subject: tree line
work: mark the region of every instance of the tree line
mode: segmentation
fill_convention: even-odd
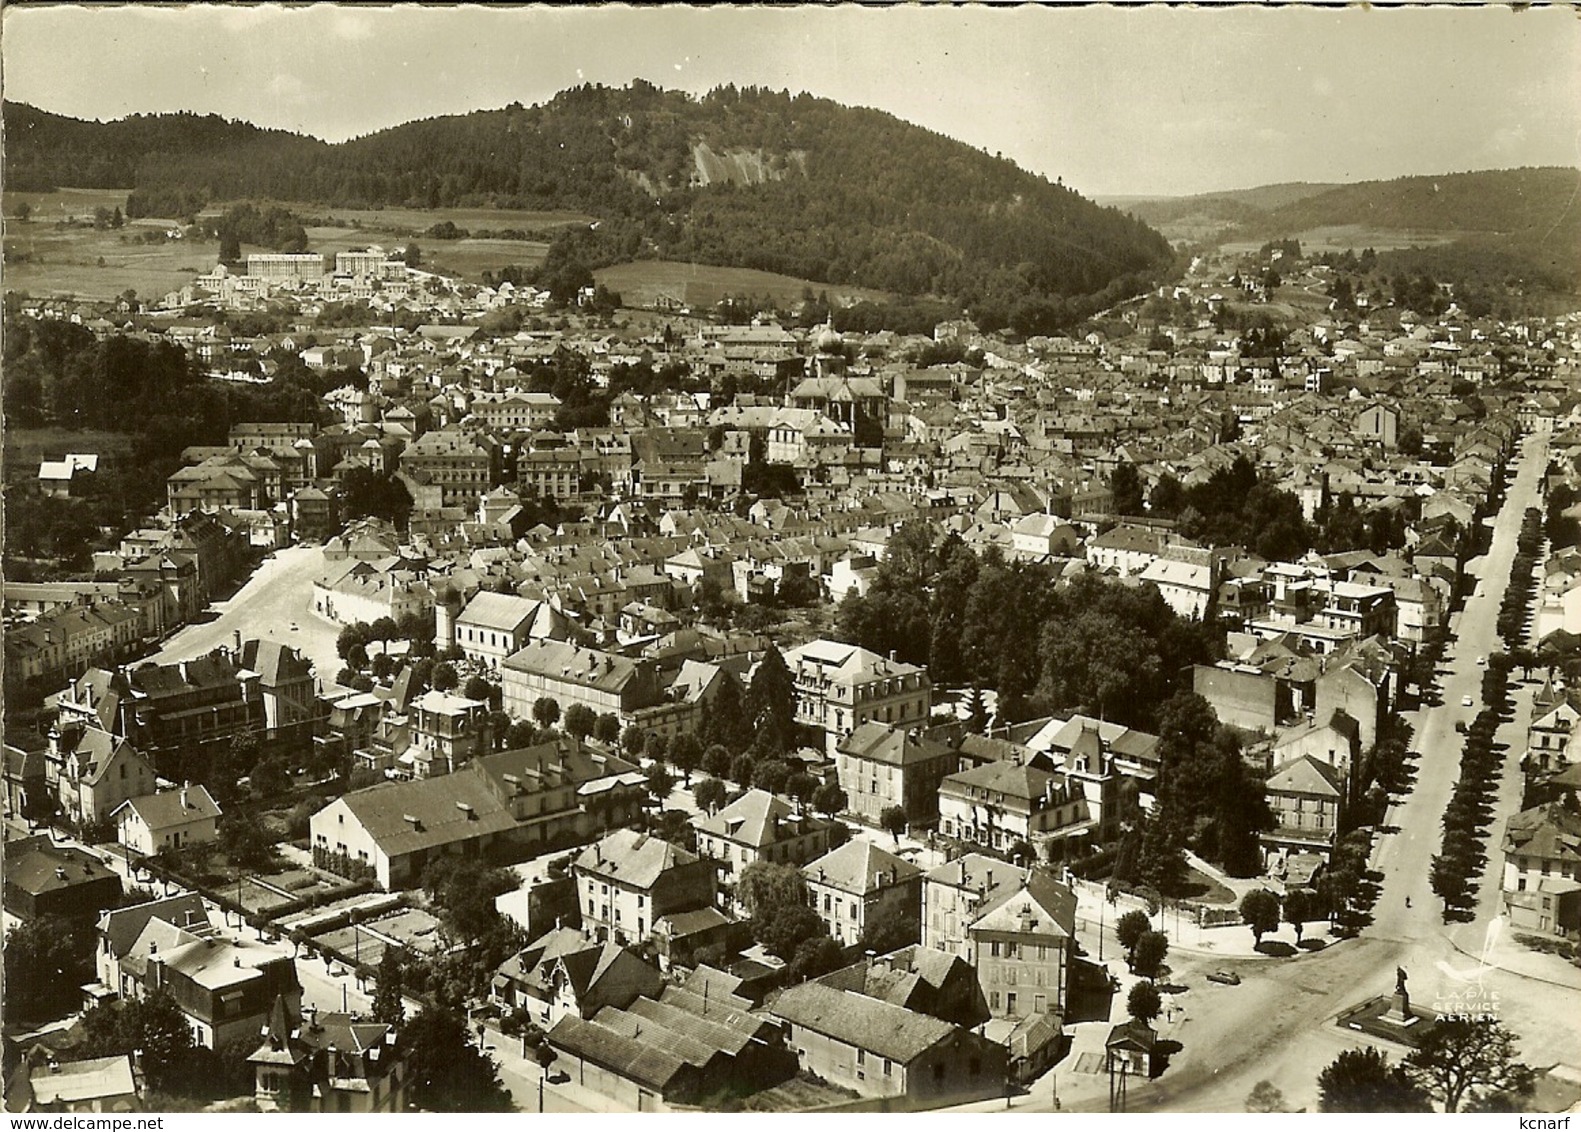
[[[949,298],[989,325],[1043,330],[1069,324],[1140,290],[1172,261],[1166,240],[1142,222],[990,155],[878,111],[850,108],[806,95],[726,87],[699,98],[638,83],[624,89],[581,85],[544,104],[412,122],[338,145],[187,115],[99,124],[72,121],[22,107],[7,118],[34,123],[42,133],[10,132],[24,150],[15,160],[30,181],[93,185],[114,174],[140,193],[137,208],[191,208],[195,186],[209,199],[315,200],[337,207],[496,207],[592,212],[602,224],[557,236],[587,268],[646,255],[774,271],[824,282]],[[720,153],[754,152],[768,170],[762,181],[703,184],[695,174],[694,145]]]
[[[1152,587],[1136,588],[1094,575],[1081,574],[1062,586],[1047,564],[1007,560],[995,547],[978,556],[953,532],[937,545],[928,525],[912,522],[893,534],[867,594],[849,593],[836,610],[836,632],[843,639],[927,668],[936,683],[996,690],[1002,722],[1073,709],[1140,728],[1155,725],[1159,706],[1175,692],[1190,686],[1190,666],[1215,660],[1222,649],[1219,634],[1211,627],[1181,620]]]

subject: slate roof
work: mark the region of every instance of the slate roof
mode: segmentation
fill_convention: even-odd
[[[898,728],[880,721],[869,721],[861,724],[842,741],[839,748],[840,752],[890,765],[903,767],[950,756],[952,752],[946,745],[919,735],[912,730]]]
[[[608,692],[619,693],[640,673],[639,664],[623,656],[552,640],[534,639],[505,660],[504,666],[517,671],[541,674],[555,680],[567,681]]]
[[[243,642],[241,656],[242,664],[247,668],[260,674],[262,687],[272,687],[312,677],[313,667],[306,657],[285,643],[268,640],[252,639]]]
[[[33,1066],[29,1080],[34,1108],[58,1104],[71,1105],[102,1099],[133,1095],[136,1090],[131,1056],[124,1054],[59,1064],[56,1068]]]
[[[790,803],[768,791],[753,789],[715,814],[694,816],[692,823],[699,832],[722,837],[736,843],[759,848],[826,827],[831,823],[809,814],[797,819],[795,809]]]
[[[876,1055],[904,1064],[908,1064],[952,1035],[957,1028],[949,1023],[862,995],[826,986],[816,982],[808,982],[784,990],[769,1008],[772,1015]]]
[[[820,977],[816,981],[838,990],[849,991],[910,1009],[921,1009],[932,993],[941,990],[956,964],[969,969],[969,965],[955,954],[912,945],[893,952],[877,960],[863,960]],[[969,976],[975,984],[975,972],[969,972]]]
[[[221,815],[221,809],[203,785],[199,784],[178,790],[169,790],[129,799],[116,809],[117,815],[122,809],[131,808],[151,830],[156,831],[208,818],[218,819]]]
[[[1022,801],[1029,805],[1035,800],[1043,798],[1057,776],[1049,771],[1034,765],[1021,764],[1011,761],[998,761],[985,764],[947,776],[943,784],[989,791]]]
[[[1574,862],[1581,861],[1581,815],[1561,802],[1551,802],[1512,815],[1506,822],[1503,846],[1506,855],[1519,855],[1547,861]]]
[[[922,870],[910,862],[863,839],[853,839],[803,867],[802,871],[807,880],[827,885],[852,894],[863,895],[922,876]]]
[[[396,857],[511,829],[516,823],[509,810],[479,775],[458,772],[440,777],[379,784],[343,795],[334,805],[343,804],[387,855]],[[460,809],[461,802],[471,807],[470,812]]]
[[[700,857],[659,838],[628,829],[619,829],[610,833],[593,846],[587,848],[576,858],[575,867],[580,871],[616,881],[623,885],[640,889],[650,889],[665,871],[697,862]]]
[[[1076,896],[1068,887],[1046,873],[1034,869],[1014,887],[1007,885],[984,903],[970,929],[974,932],[992,932],[1044,934],[1073,938],[1075,929]]]
[[[148,923],[155,919],[187,929],[201,931],[210,927],[200,894],[187,893],[105,912],[99,920],[98,927],[100,938],[106,941],[112,956],[122,958],[128,954]]]
[[[98,857],[76,848],[52,845],[47,835],[8,844],[5,851],[4,883],[9,888],[13,887],[34,896],[68,889],[110,878],[118,880],[118,874],[104,865]]]
[[[618,1033],[611,1029],[569,1014],[560,1019],[548,1034],[548,1041],[557,1048],[596,1064],[663,1094],[671,1088],[677,1076],[687,1069],[687,1062],[673,1053]]]
[[[1303,755],[1275,769],[1266,782],[1266,790],[1270,793],[1310,795],[1338,800],[1344,797],[1345,789],[1343,776],[1338,769],[1311,755]]]

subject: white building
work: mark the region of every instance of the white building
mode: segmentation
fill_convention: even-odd
[[[112,816],[117,824],[117,840],[123,846],[145,856],[152,856],[164,850],[178,850],[194,844],[214,842],[217,836],[217,822],[223,812],[204,786],[200,784],[129,799],[118,807]]]

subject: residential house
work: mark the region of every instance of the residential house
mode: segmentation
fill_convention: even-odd
[[[495,670],[533,639],[568,640],[574,634],[569,619],[546,601],[529,599],[512,594],[501,594],[484,590],[475,594],[449,626],[440,625],[442,641],[459,648],[473,663]]]
[[[411,726],[411,744],[407,752],[398,758],[413,776],[423,778],[450,773],[470,760],[493,750],[493,731],[487,702],[429,689],[410,704]]]
[[[53,794],[58,812],[67,820],[82,826],[104,822],[126,799],[154,792],[157,782],[153,767],[127,740],[100,729],[62,716],[51,730],[45,756],[46,785]]]
[[[867,928],[880,916],[920,921],[922,870],[912,863],[863,839],[853,839],[801,868],[813,906],[837,943],[850,947],[862,942]]]
[[[573,864],[573,876],[582,912],[583,927],[605,940],[643,942],[659,918],[676,912],[711,907],[715,902],[717,879],[714,863],[662,840],[630,829],[617,829],[581,852]]]
[[[31,1050],[6,1083],[5,1110],[12,1114],[35,1113],[130,1113],[143,1111],[144,1085],[135,1053],[61,1062],[41,1046]]]
[[[850,811],[875,824],[886,809],[897,806],[904,809],[910,821],[925,822],[939,812],[939,784],[958,767],[958,755],[947,746],[931,739],[913,728],[872,720],[857,725],[836,747],[834,759],[841,784],[846,791]]]
[[[272,730],[308,723],[319,716],[314,667],[304,654],[284,643],[265,639],[248,639],[241,644],[239,662],[243,669],[258,673],[258,687],[263,703],[265,727]]]
[[[961,957],[912,944],[880,956],[871,956],[815,980],[838,990],[850,991],[972,1029],[992,1018],[974,968]]]
[[[539,853],[581,842],[638,814],[646,795],[644,778],[639,768],[563,737],[549,744],[476,757],[452,775],[382,784],[345,794],[310,817],[310,835],[315,864],[346,876],[370,876],[387,890],[416,884],[428,862],[446,854],[480,859],[499,848],[520,845]]]
[[[921,908],[922,945],[927,948],[956,955],[969,961],[971,954],[969,927],[990,901],[997,901],[1022,880],[1023,871],[1001,859],[969,852],[927,872],[924,878]]]
[[[94,923],[102,911],[118,902],[122,893],[121,877],[93,854],[73,847],[55,845],[47,834],[7,842],[3,862],[3,905],[6,912],[25,921],[53,915],[84,924]]]
[[[1528,729],[1526,758],[1528,769],[1543,772],[1560,769],[1568,764],[1568,748],[1581,712],[1567,699],[1561,699],[1546,710],[1535,710]]]
[[[157,943],[159,937],[145,935],[145,930],[152,921],[163,924],[170,939],[178,929],[196,937],[213,933],[201,894],[191,892],[104,911],[97,920],[97,945],[95,951],[95,968],[97,984],[87,988],[89,1001],[95,1003],[134,996],[135,981],[130,971],[123,974],[121,965],[132,955],[134,947],[142,940],[145,955],[151,941]],[[141,955],[132,964],[141,972]]]
[[[1220,559],[1212,550],[1168,546],[1163,554],[1142,569],[1140,576],[1143,581],[1154,585],[1175,614],[1185,620],[1200,621],[1205,618],[1215,595],[1221,574]]]
[[[1302,853],[1316,853],[1326,859],[1335,842],[1347,794],[1347,782],[1340,768],[1310,754],[1304,754],[1276,768],[1265,783],[1265,794],[1274,819],[1273,828],[1259,836],[1268,859]]]
[[[144,856],[151,856],[169,850],[178,850],[191,845],[215,842],[221,810],[202,783],[132,798],[121,804],[110,816],[117,826],[117,841],[128,849]]]
[[[531,718],[532,708],[538,699],[546,697],[557,701],[563,714],[572,704],[582,704],[598,714],[613,713],[628,726],[640,710],[658,705],[664,699],[656,665],[557,640],[533,639],[508,657],[501,668],[505,710],[517,718]]]
[[[660,971],[631,950],[613,941],[598,943],[574,928],[555,928],[501,965],[493,982],[493,996],[504,1008],[525,1011],[533,1024],[547,1031],[566,1015],[590,1020],[607,1005],[626,1010],[638,996],[658,996],[666,984]]]
[[[823,855],[829,848],[833,823],[796,807],[779,796],[754,788],[715,813],[694,816],[691,820],[695,833],[698,853],[719,863],[723,881],[730,886],[750,864],[762,860],[770,863],[800,865]]]
[[[407,1052],[396,1027],[356,1013],[322,1012],[315,1007],[298,1009],[287,996],[278,997],[261,1032],[263,1041],[247,1060],[254,1067],[254,1101],[261,1112],[353,1113],[405,1113],[408,1079]]]
[[[1343,711],[1334,711],[1326,719],[1303,722],[1280,736],[1272,749],[1270,766],[1285,766],[1303,756],[1311,755],[1337,770],[1342,781],[1348,782],[1352,766],[1356,766],[1362,753],[1359,723]]]
[[[1052,834],[1077,826],[1091,828],[1093,817],[1086,784],[1056,770],[1046,757],[1034,757],[1025,763],[1015,758],[987,763],[947,776],[939,786],[940,833],[948,837],[1008,853],[1021,841],[1037,848]]]
[[[1088,563],[1096,569],[1113,572],[1126,577],[1140,574],[1161,557],[1168,543],[1168,536],[1151,528],[1125,524],[1121,524],[1088,540],[1086,544],[1086,558]]]
[[[1501,887],[1506,894],[1535,890],[1543,881],[1556,879],[1581,880],[1581,815],[1569,800],[1544,803],[1513,815],[1506,820],[1502,845],[1504,858]]]
[[[4,750],[4,813],[6,817],[29,822],[45,817],[54,810],[54,804],[47,783],[44,751],[40,749],[26,749],[6,743]]]
[[[871,721],[889,723],[903,729],[926,726],[931,706],[931,683],[924,669],[855,646],[819,638],[786,652],[785,659],[796,690],[796,722],[825,732],[827,753],[836,754],[840,744],[864,723]]]
[[[1064,1016],[1068,996],[1070,963],[1074,953],[1076,897],[1070,888],[1042,871],[1031,869],[977,907],[967,928],[968,961],[975,968],[992,1016],[1018,1019],[1030,1014]]]

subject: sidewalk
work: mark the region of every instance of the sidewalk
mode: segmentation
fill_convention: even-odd
[[[1282,922],[1276,931],[1263,934],[1263,943],[1281,942],[1294,949],[1294,954],[1283,957],[1259,952],[1251,929],[1239,922],[1216,927],[1200,927],[1188,913],[1178,908],[1166,906],[1152,919],[1155,930],[1164,931],[1169,937],[1171,951],[1238,959],[1277,960],[1281,958],[1295,960],[1309,954],[1316,954],[1343,940],[1331,933],[1327,919],[1304,924],[1302,940],[1321,941],[1323,947],[1297,948],[1294,927]],[[1101,922],[1103,931],[1105,959],[1122,954],[1115,933],[1115,924],[1127,911],[1146,908],[1140,900],[1123,894],[1111,905],[1100,893],[1077,885],[1077,929],[1094,941]],[[1249,888],[1261,886],[1256,879],[1236,882]],[[1094,958],[1099,952],[1094,944],[1087,949]]]
[[[1485,927],[1475,923],[1458,925],[1443,934],[1457,953],[1491,969],[1502,971],[1527,979],[1569,989],[1581,990],[1581,969],[1561,956],[1534,951],[1514,939],[1507,922],[1500,919]]]

